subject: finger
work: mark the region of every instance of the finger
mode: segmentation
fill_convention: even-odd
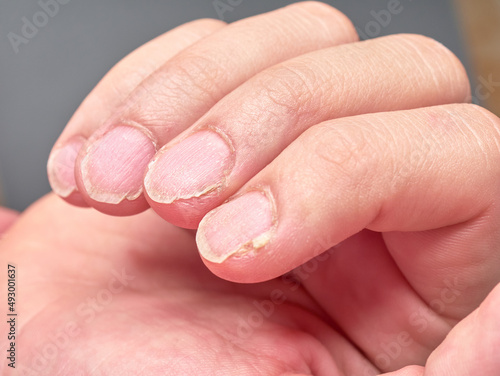
[[[13,210],[7,208],[1,207],[0,208],[0,239],[6,231],[13,225],[19,216],[19,213]]]
[[[498,212],[494,210],[499,176],[498,119],[478,107],[467,105],[451,105],[416,110],[366,115],[326,122],[305,132],[265,169],[245,186],[237,198],[208,214],[201,223],[197,237],[198,246],[207,266],[220,277],[241,282],[252,282],[274,277],[294,268],[345,239],[339,246],[298,269],[306,271],[305,287],[358,348],[383,371],[395,370],[410,364],[423,364],[431,352],[443,339],[454,324],[475,308],[500,278]],[[364,228],[389,232],[382,235],[372,231],[359,231]]]
[[[263,346],[269,350],[254,354],[256,361],[247,364],[260,364],[257,357],[279,359],[279,370],[291,370],[319,375],[361,374],[357,370],[367,367],[374,371],[362,358],[357,349],[325,322],[306,292],[301,289],[293,289],[277,280],[259,285],[232,284],[215,277],[206,269],[195,251],[196,245],[190,232],[167,223],[150,210],[133,217],[115,218],[90,210],[72,207],[51,194],[38,201],[29,208],[6,239],[0,243],[0,265],[14,264],[18,273],[24,298],[16,309],[24,314],[18,328],[18,333],[27,333],[25,344],[36,345],[37,341],[42,346],[28,346],[24,354],[45,346],[47,341],[41,339],[53,336],[55,330],[47,330],[47,320],[54,316],[57,323],[77,322],[86,331],[82,341],[73,346],[78,354],[80,344],[94,353],[99,353],[94,347],[88,345],[88,339],[99,341],[100,329],[110,332],[109,322],[101,322],[102,326],[83,319],[88,317],[81,308],[84,302],[98,316],[102,309],[115,307],[117,312],[129,312],[120,305],[113,305],[121,299],[115,295],[112,302],[100,295],[104,289],[115,294],[117,289],[131,298],[128,308],[142,307],[147,316],[152,306],[156,306],[161,323],[167,323],[165,312],[178,312],[181,305],[188,305],[193,314],[185,310],[173,315],[175,326],[184,321],[191,325],[195,316],[208,323],[206,334],[217,333],[224,335],[219,345],[207,351],[240,348],[251,353]],[[151,326],[151,320],[145,320],[146,339],[159,333],[168,333],[169,326]],[[171,337],[182,339],[185,334],[182,328]],[[265,368],[264,374],[278,374],[278,369]],[[192,374],[187,368],[180,367],[179,375]],[[263,322],[253,326],[256,313]],[[55,375],[57,362],[49,362]],[[274,326],[279,330],[273,338],[268,334],[274,332]],[[224,330],[219,329],[219,322],[227,324]],[[113,311],[104,318],[114,318]],[[5,342],[0,342],[0,350],[8,350],[2,346]],[[212,362],[216,370],[217,355]],[[234,363],[231,356],[227,369]],[[158,296],[159,308],[154,302]],[[201,357],[207,365],[207,357]],[[250,370],[248,375],[256,374]],[[222,374],[234,374],[229,371]]]
[[[366,228],[381,232],[416,232],[451,226],[434,235],[420,235],[428,247],[434,243],[432,251],[424,253],[428,259],[432,254],[435,265],[418,258],[420,249],[413,249],[412,257],[406,254],[407,271],[429,290],[435,287],[445,265],[461,265],[459,271],[466,273],[471,284],[468,305],[478,302],[474,296],[490,288],[498,278],[499,258],[495,251],[499,236],[498,222],[499,214],[494,205],[498,197],[500,126],[498,118],[478,107],[469,105],[449,105],[405,111],[364,115],[325,122],[305,132],[270,164],[243,187],[238,197],[209,213],[201,222],[197,235],[198,248],[210,269],[221,277],[237,281],[254,282],[278,276],[298,266],[321,252]],[[454,254],[438,252],[446,239]],[[401,263],[405,248],[399,240],[399,254],[393,256]],[[418,259],[420,268],[410,267]],[[432,268],[437,275],[427,272],[424,268]],[[489,263],[480,262],[488,257]]]
[[[455,322],[445,319],[431,309],[435,304],[429,304],[417,294],[398,268],[379,233],[365,230],[350,237],[329,251],[322,254],[293,270],[292,274],[297,284],[303,286],[322,307],[331,319],[341,328],[346,336],[365,356],[374,365],[381,371],[398,370],[408,365],[423,365],[429,355],[444,338]],[[318,249],[322,241],[312,240]],[[458,298],[453,295],[454,303],[460,302],[462,297]],[[433,295],[439,295],[444,289]]]
[[[86,201],[97,209],[107,213],[121,215],[137,213],[148,206],[142,193],[142,184],[146,166],[157,149],[192,124],[225,95],[252,76],[265,68],[292,57],[314,50],[357,40],[355,30],[344,15],[327,5],[313,2],[306,2],[292,5],[270,13],[257,16],[234,23],[209,36],[171,59],[136,89],[122,109],[93,134],[78,157],[76,169],[77,184]]]
[[[168,59],[172,57],[191,44],[223,27],[225,23],[221,21],[208,19],[202,19],[182,25],[156,38],[137,49],[123,59],[104,77],[83,102],[73,116],[55,144],[48,161],[48,177],[53,190],[61,197],[73,204],[81,206],[87,206],[77,189],[74,177],[75,157],[89,134],[111,116],[120,106],[134,88]]]
[[[481,306],[456,326],[450,333],[441,345],[435,350],[426,363],[425,376],[465,376],[472,375],[493,376],[497,375],[500,368],[500,358],[497,353],[500,346],[500,323],[498,319],[500,312],[500,285],[498,285],[488,296]]]
[[[223,99],[192,127],[160,151],[150,165],[144,181],[145,190],[151,207],[168,221],[182,227],[195,228],[206,213],[223,202],[254,175],[271,161],[291,142],[307,128],[324,120],[364,113],[404,109],[463,101],[469,94],[468,80],[462,65],[446,48],[431,39],[412,35],[399,35],[345,45],[310,53],[285,62],[261,73]]]
[[[3,265],[12,264],[18,268],[23,289],[23,294],[34,297],[20,302],[20,310],[25,314],[21,325],[28,325],[33,315],[45,310],[50,303],[62,300],[70,300],[87,288],[98,288],[107,285],[111,275],[119,275],[128,283],[128,276],[132,275],[142,282],[129,287],[146,293],[157,289],[159,282],[164,283],[162,290],[166,290],[169,284],[183,283],[186,279],[182,277],[196,270],[196,275],[209,279],[209,272],[205,273],[203,265],[192,257],[195,245],[191,234],[169,224],[150,211],[134,217],[122,218],[109,217],[92,210],[76,208],[49,194],[32,205],[23,214],[0,243],[0,261]],[[176,265],[176,269],[170,270],[169,265]],[[158,253],[159,248],[167,251]]]
[[[466,376],[476,374],[487,376],[497,375],[500,364],[500,359],[496,351],[500,345],[500,341],[498,316],[500,311],[500,284],[490,293],[484,303],[454,328],[439,347],[432,353],[425,367],[417,366],[410,366],[398,371],[383,374],[382,376],[432,376],[436,375],[443,376]]]
[[[378,375],[381,376],[424,376],[424,367],[420,366],[409,366],[400,370],[388,373],[384,373],[383,375]]]

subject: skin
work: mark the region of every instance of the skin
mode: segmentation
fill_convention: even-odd
[[[1,236],[14,224],[18,217],[19,213],[15,212],[15,211],[5,208],[0,208],[0,236]]]
[[[306,268],[295,272],[305,280],[301,285],[292,277],[278,278],[264,283],[247,285],[228,282],[216,277],[206,269],[196,253],[196,245],[192,233],[168,224],[150,211],[128,218],[114,218],[91,210],[71,207],[52,194],[38,201],[21,216],[0,243],[1,265],[16,265],[18,286],[17,369],[10,369],[2,357],[2,375],[121,375],[125,374],[164,375],[285,375],[297,373],[304,375],[379,375],[369,356],[386,354],[397,376],[424,375],[424,367],[410,365],[426,363],[425,375],[494,375],[499,365],[495,352],[500,342],[498,316],[500,308],[500,288],[493,290],[477,309],[475,303],[464,306],[466,287],[458,284],[460,295],[453,299],[453,292],[447,291],[442,301],[447,308],[473,311],[469,316],[442,317],[426,308],[417,312],[419,321],[417,326],[393,318],[401,314],[405,302],[411,300],[401,283],[383,287],[387,261],[379,234],[366,232],[352,238],[318,261],[318,265],[341,259],[350,271],[349,259],[360,254],[379,260],[370,264],[378,278],[366,284],[366,273],[350,273],[338,287],[318,269]],[[348,304],[336,306],[353,316],[352,322],[340,328],[322,307],[346,295],[338,290],[364,290],[369,287],[375,294],[360,305],[359,298]],[[417,333],[423,322],[426,326],[415,344],[390,336],[388,332]],[[375,295],[378,288],[384,288],[394,302],[399,301],[397,308],[389,306],[382,297]],[[370,342],[365,343],[353,334],[361,330]],[[1,335],[6,339],[7,329],[4,324]],[[6,342],[1,341],[2,352],[6,353]],[[313,288],[314,283],[320,283],[322,288]]]
[[[131,217],[119,218],[67,205],[52,194],[39,201],[18,220],[0,242],[2,262],[15,264],[23,277],[18,309],[25,316],[18,328],[20,365],[34,369],[38,375],[90,374],[131,374],[374,375],[386,372],[397,376],[494,374],[500,365],[494,351],[500,344],[498,313],[500,309],[500,274],[499,237],[500,120],[484,109],[465,103],[470,96],[466,73],[456,58],[440,44],[422,36],[402,35],[359,42],[348,19],[323,3],[305,2],[227,26],[207,20],[181,27],[179,43],[165,55],[155,55],[178,36],[168,33],[130,55],[115,67],[83,103],[57,142],[53,154],[76,136],[84,143],[68,167],[75,174],[75,190],[64,198],[72,204],[91,206],[104,213]],[[154,180],[174,165],[155,170],[152,163],[198,132],[215,132],[228,146],[230,164],[212,190],[200,185],[199,196],[166,202],[158,202]],[[102,202],[129,180],[121,180],[120,168],[102,175],[107,160],[88,157],[103,138],[124,123],[155,145],[142,159],[124,171],[140,176],[138,191],[118,203]],[[196,182],[188,167],[182,172],[186,182]],[[95,195],[96,186],[106,179],[107,190]],[[205,157],[200,151],[190,162],[190,167]],[[185,228],[199,228],[196,233],[173,226],[163,219]],[[143,72],[143,60],[155,61]],[[49,163],[49,176],[53,175],[54,163]],[[116,280],[120,272],[131,277]],[[56,193],[61,187],[51,178]]]

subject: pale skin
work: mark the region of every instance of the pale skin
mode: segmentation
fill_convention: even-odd
[[[442,45],[422,36],[400,35],[360,43],[348,18],[322,3],[305,2],[228,25],[216,20],[201,20],[181,26],[138,49],[117,64],[83,102],[54,146],[47,169],[54,192],[38,201],[19,218],[11,212],[0,212],[1,265],[14,264],[19,272],[17,363],[29,375],[363,375],[425,376],[497,375],[500,363],[497,353],[500,343],[500,233],[500,120],[484,109],[469,104],[470,86],[461,63]],[[2,357],[2,374],[18,375]],[[10,347],[2,341],[2,355]]]

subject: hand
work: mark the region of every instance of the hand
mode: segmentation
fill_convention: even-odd
[[[410,364],[422,364],[454,325],[475,310],[499,280],[498,237],[498,119],[481,108],[461,103],[470,97],[466,74],[457,59],[444,47],[424,37],[400,35],[358,43],[352,25],[334,9],[315,3],[303,3],[227,26],[210,24],[221,28],[193,44],[187,43],[161,57],[151,56],[173,35],[189,29],[189,25],[163,37],[126,59],[91,94],[65,130],[52,153],[48,171],[54,190],[76,205],[90,205],[105,213],[124,215],[137,213],[150,206],[167,221],[189,228],[198,227],[198,245],[206,265],[220,277],[239,282],[257,282],[272,279],[297,267],[295,274],[318,307],[369,360],[383,370],[394,370]],[[428,371],[450,358],[448,354],[429,358]],[[132,75],[146,58],[156,65]],[[338,243],[335,251],[313,258]],[[130,93],[126,99],[112,93]]]
[[[206,269],[197,255],[193,234],[166,223],[150,211],[130,218],[113,218],[94,211],[74,208],[51,195],[40,200],[21,217],[0,244],[1,266],[15,265],[17,276],[17,362],[15,370],[8,367],[6,357],[2,356],[1,375],[31,376],[56,375],[88,376],[138,374],[151,375],[280,375],[287,372],[314,372],[319,375],[328,373],[336,367],[324,345],[316,337],[321,333],[342,348],[361,365],[366,364],[354,348],[331,329],[322,318],[321,310],[302,288],[278,280],[256,285],[233,284],[217,278]],[[7,327],[2,325],[2,355],[8,353]],[[268,302],[271,291],[282,291],[275,305]],[[2,286],[2,302],[6,302],[5,290]]]
[[[430,309],[397,278],[401,278],[388,255],[379,234],[366,231],[344,242],[341,246],[297,270],[297,275],[306,279],[303,287],[291,276],[251,285],[230,283],[217,278],[206,269],[197,255],[192,233],[168,224],[150,211],[132,217],[117,218],[70,206],[52,195],[40,200],[21,217],[0,244],[1,265],[14,264],[17,272],[17,362],[15,370],[8,367],[9,360],[2,356],[1,375],[45,376],[158,375],[288,375],[297,374],[322,376],[379,374],[376,367],[391,369],[425,362],[426,357],[472,304],[467,305],[472,293],[468,290],[474,269],[481,268],[479,262],[451,281],[450,287],[436,290],[436,299]],[[500,343],[498,315],[500,311],[500,289],[496,288],[480,307],[456,326],[428,360],[424,375],[496,375],[499,363],[495,353]],[[393,373],[398,376],[423,375],[423,368],[415,366]],[[332,321],[340,315],[351,322],[341,328]],[[8,353],[8,342],[1,340],[2,354]],[[325,279],[326,266],[332,270],[332,281]],[[446,316],[438,314],[433,310],[442,307],[446,309]],[[7,327],[2,325],[2,339],[6,338]],[[360,257],[367,258],[365,266],[359,266]],[[325,285],[320,290],[311,288],[321,283]],[[4,285],[2,289],[2,302],[6,302]]]
[[[17,220],[19,213],[9,209],[0,207],[0,239],[2,238],[1,237],[12,225]]]

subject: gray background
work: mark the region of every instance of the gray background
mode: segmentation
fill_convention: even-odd
[[[50,190],[45,171],[46,161],[52,145],[79,103],[106,72],[119,60],[129,52],[154,37],[185,22],[202,17],[219,18],[211,0],[71,0],[59,9],[27,44],[21,44],[17,54],[8,39],[9,31],[21,35],[22,17],[30,19],[41,9],[36,0],[0,0],[0,172],[6,206],[21,210],[42,195]],[[450,48],[466,65],[464,49],[451,3],[443,0],[400,0],[404,10],[393,17],[389,24],[378,31],[373,28],[370,37],[402,32],[420,33],[436,38]],[[372,12],[387,9],[390,0],[339,0],[326,2],[335,6],[349,16],[357,27],[363,31],[369,22],[374,20]],[[224,14],[224,21],[232,21],[281,7],[294,2],[282,0],[244,0],[233,10]],[[230,3],[236,0],[219,0],[225,3]]]

